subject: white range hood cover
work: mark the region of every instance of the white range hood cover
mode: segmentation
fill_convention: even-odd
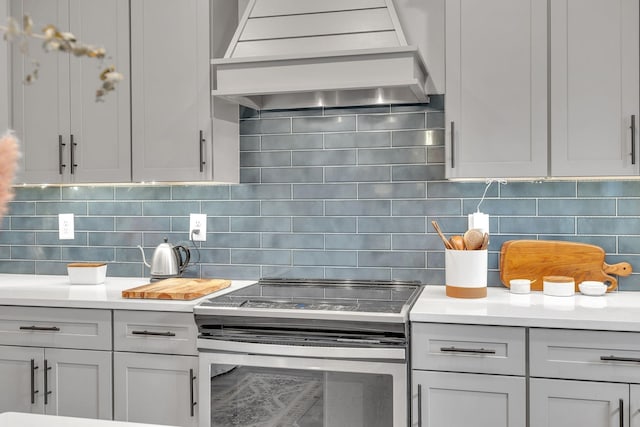
[[[213,94],[255,109],[297,108],[428,102],[425,87],[427,71],[423,58],[416,46],[408,46],[392,0],[250,0],[224,58],[212,60],[215,76]]]

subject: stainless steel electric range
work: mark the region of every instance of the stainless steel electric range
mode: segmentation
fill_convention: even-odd
[[[200,377],[211,381],[200,381],[200,425],[216,427],[231,425],[328,427],[332,426],[369,427],[407,426],[409,418],[408,399],[409,311],[423,287],[417,282],[344,281],[322,280],[263,279],[258,282],[233,292],[204,301],[194,309],[199,331]]]

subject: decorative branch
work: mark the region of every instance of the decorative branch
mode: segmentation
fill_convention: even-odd
[[[21,53],[29,58],[28,43],[29,38],[43,40],[42,47],[47,52],[55,51],[69,53],[79,57],[85,56],[102,60],[106,57],[106,50],[101,47],[97,47],[79,42],[72,33],[59,31],[54,25],[48,25],[43,28],[42,33],[33,33],[33,20],[26,14],[23,18],[22,30],[14,17],[8,17],[7,26],[0,26],[0,32],[4,32],[3,39],[10,43],[17,43]],[[103,70],[99,76],[102,83],[96,92],[96,101],[101,101],[108,92],[115,90],[117,83],[123,79],[123,75],[115,70],[113,65]],[[29,85],[38,79],[39,62],[32,59],[34,69],[25,76],[24,82]]]
[[[8,203],[13,199],[13,189],[12,187],[14,175],[17,168],[17,161],[20,156],[18,146],[18,139],[10,132],[8,132],[0,138],[0,220],[8,209]]]

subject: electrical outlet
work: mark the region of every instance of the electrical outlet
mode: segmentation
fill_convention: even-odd
[[[69,213],[67,214],[59,214],[59,240],[71,240],[75,238],[74,233],[74,213]]]
[[[199,214],[192,213],[190,216],[189,239],[195,241],[206,241],[207,223],[207,219],[206,214]]]

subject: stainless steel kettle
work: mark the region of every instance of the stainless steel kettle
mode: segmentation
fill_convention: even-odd
[[[167,238],[164,238],[164,243],[159,244],[154,251],[151,262],[151,264],[147,263],[143,249],[140,245],[138,247],[142,253],[143,261],[146,266],[150,268],[150,275],[151,281],[159,280],[174,277],[180,277],[188,265],[190,258],[190,250],[184,246],[178,245],[174,246],[169,243]]]

